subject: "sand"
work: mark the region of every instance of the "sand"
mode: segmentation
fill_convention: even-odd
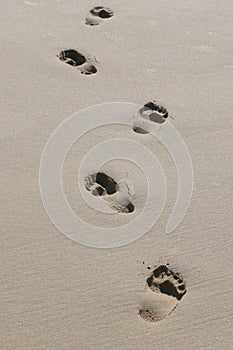
[[[2,59],[1,72],[1,218],[0,293],[1,297],[0,318],[0,350],[140,350],[231,349],[233,308],[232,295],[232,198],[231,194],[232,178],[231,166],[232,132],[231,108],[232,104],[232,7],[229,1],[211,1],[103,0],[100,5],[93,0],[3,1],[0,7],[1,16],[0,29]],[[155,98],[176,118],[169,121],[183,138],[191,156],[194,173],[194,185],[192,199],[186,216],[173,233],[166,235],[165,229],[177,196],[177,175],[173,161],[164,147],[147,135],[136,135],[126,126],[110,126],[85,135],[70,151],[64,165],[64,191],[75,212],[90,223],[106,227],[117,227],[131,220],[132,216],[98,214],[84,203],[77,188],[77,175],[82,159],[93,146],[114,137],[128,137],[144,144],[159,160],[166,176],[167,192],[165,207],[159,220],[143,237],[126,246],[110,249],[97,249],[81,245],[67,238],[51,222],[42,203],[39,186],[39,168],[42,152],[49,137],[58,125],[76,112],[93,105],[112,102],[124,102],[142,105]],[[160,322],[147,322],[139,316],[140,298],[145,291],[146,281],[154,265],[167,262],[185,278],[187,291],[176,309]],[[105,165],[104,171],[117,180],[125,176],[126,170],[135,190],[134,203],[139,213],[146,201],[146,181],[141,170],[134,164],[119,160]],[[56,56],[60,51],[71,48],[78,50],[96,64],[97,74],[87,76],[58,60]],[[115,15],[105,22],[93,27],[85,25],[85,18],[89,10],[96,5],[110,6]]]

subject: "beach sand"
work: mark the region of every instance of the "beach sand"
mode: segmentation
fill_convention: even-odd
[[[174,349],[179,350],[228,350],[232,348],[233,291],[232,246],[232,166],[232,82],[232,7],[229,1],[214,1],[103,0],[100,4],[90,0],[49,0],[12,0],[0,5],[1,16],[0,29],[2,55],[1,72],[1,193],[0,316],[0,350],[162,350]],[[124,102],[142,105],[155,98],[176,117],[170,121],[182,137],[189,150],[194,170],[194,186],[191,204],[184,219],[172,234],[166,236],[165,229],[177,196],[177,176],[174,164],[166,149],[155,139],[152,143],[150,136],[134,134],[127,126],[101,128],[83,136],[71,149],[64,164],[64,190],[75,212],[93,224],[116,227],[129,222],[146,203],[146,179],[136,165],[121,160],[106,164],[104,171],[118,181],[127,172],[134,186],[137,212],[130,214],[115,214],[114,219],[106,214],[99,214],[89,208],[79,196],[76,180],[81,160],[95,144],[116,137],[128,137],[142,143],[154,153],[163,167],[167,184],[167,196],[164,210],[158,222],[141,238],[126,246],[110,249],[97,249],[81,245],[67,238],[51,222],[42,204],[39,186],[39,169],[42,152],[49,137],[58,125],[76,112],[93,105],[112,102]],[[154,266],[167,262],[184,277],[187,291],[176,309],[160,322],[147,322],[139,316],[140,301],[145,292],[146,282]],[[91,75],[80,74],[78,70],[58,60],[56,55],[64,49],[76,49],[96,65],[98,73]],[[85,24],[85,18],[89,10],[98,5],[109,7],[114,11],[113,17],[94,27]]]

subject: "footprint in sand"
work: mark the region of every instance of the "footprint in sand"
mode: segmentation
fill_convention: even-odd
[[[165,122],[169,115],[167,109],[162,106],[157,104],[153,101],[154,102],[149,102],[144,105],[136,114],[134,117],[134,124],[133,129],[136,133],[143,134],[147,134],[154,128],[156,124],[162,124]]]
[[[113,179],[104,173],[98,172],[98,173],[88,176],[84,180],[84,184],[86,189],[91,192],[91,194],[96,196],[100,196],[107,201],[109,205],[112,210],[124,213],[130,213],[134,211],[134,206],[131,202],[133,195],[133,189],[131,184],[127,180],[123,180],[118,183]]]
[[[97,6],[90,10],[86,17],[85,22],[88,25],[93,26],[98,25],[105,21],[113,16],[113,11],[109,8],[104,7],[100,6]]]
[[[142,318],[146,321],[152,322],[156,322],[162,320],[172,312],[176,307],[186,292],[186,286],[184,280],[180,274],[173,272],[167,264],[158,266],[147,279],[147,283],[145,291],[140,304],[140,308],[139,313]]]
[[[60,59],[58,60],[65,62],[65,63],[78,69],[81,73],[86,75],[95,74],[97,71],[96,67],[92,64],[90,60],[88,59],[83,55],[77,51],[73,49],[69,49],[67,50],[62,51],[56,56]]]

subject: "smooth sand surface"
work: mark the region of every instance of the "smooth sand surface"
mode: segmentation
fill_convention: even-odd
[[[104,0],[98,3],[92,0],[49,0],[8,0],[0,4],[1,70],[1,189],[0,320],[0,350],[171,350],[228,350],[232,349],[233,285],[231,200],[232,174],[231,159],[232,141],[232,6],[230,1],[213,1]],[[166,176],[168,190],[165,208],[159,221],[144,237],[125,247],[102,250],[82,246],[68,239],[53,226],[42,205],[39,188],[39,164],[44,145],[55,128],[73,113],[92,105],[114,101],[142,104],[154,99],[164,105],[176,118],[171,121],[185,141],[192,159],[195,179],[192,201],[184,220],[170,236],[165,236],[165,228],[177,195],[177,179],[175,167],[168,153],[159,142],[143,141],[161,162]],[[147,267],[167,262],[184,276],[188,291],[174,312],[159,323],[146,322],[138,314],[140,297],[144,290],[148,273]],[[98,215],[77,199],[75,178],[81,159],[96,142],[107,140],[113,135],[130,135],[127,128],[108,128],[85,136],[70,152],[64,165],[64,189],[75,211],[93,223],[108,226],[121,224],[118,219],[110,220],[107,215]],[[96,58],[98,74],[89,76],[83,75],[77,70],[59,61],[55,55],[67,48],[76,49],[91,59]],[[96,27],[85,26],[85,16],[92,7],[98,5],[110,7],[114,12],[114,17]],[[145,179],[135,165],[126,166],[136,189],[135,205],[140,209],[146,199],[144,192]],[[113,178],[124,175],[125,164],[106,164],[106,169]],[[142,136],[131,133],[131,137],[138,141]]]

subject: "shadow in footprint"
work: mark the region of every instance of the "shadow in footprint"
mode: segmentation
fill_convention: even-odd
[[[59,60],[73,67],[75,67],[83,74],[88,75],[97,73],[97,70],[95,66],[83,55],[77,51],[73,49],[69,49],[67,50],[62,51],[56,56],[60,59]]]
[[[112,178],[103,173],[99,172],[96,175],[96,183],[100,185],[105,189],[107,194],[110,195],[116,193],[117,189],[117,182],[112,179]]]
[[[126,213],[132,213],[135,209],[135,208],[131,201],[132,195],[129,187],[124,182],[119,184],[112,178],[104,173],[100,172],[89,176],[84,179],[85,188],[93,194],[91,195],[100,196],[104,198],[109,204],[112,209],[119,212]]]
[[[111,18],[112,17],[114,13],[113,12],[110,8],[108,8],[101,6],[97,6],[90,10],[86,17],[85,23],[90,26],[93,26],[98,25],[106,20]]]

